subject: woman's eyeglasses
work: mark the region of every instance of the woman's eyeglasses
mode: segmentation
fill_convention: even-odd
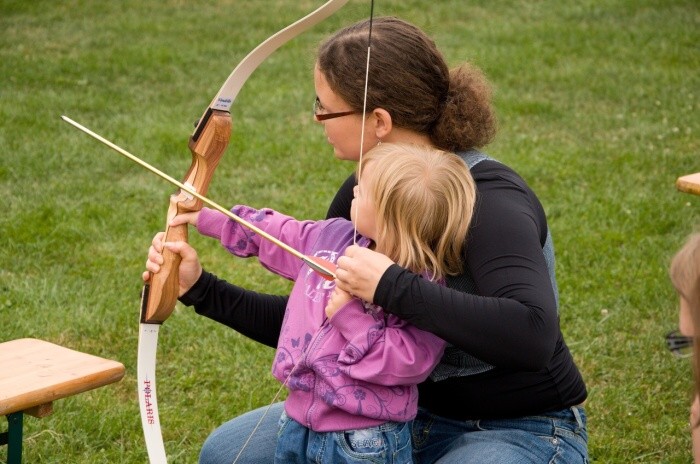
[[[668,349],[676,356],[680,358],[684,358],[692,356],[693,354],[694,337],[683,336],[677,329],[668,333],[665,338]]]
[[[313,108],[314,117],[316,121],[323,121],[340,117],[355,114],[359,114],[359,111],[348,111],[332,113],[323,113],[323,108],[318,97],[316,97]]]

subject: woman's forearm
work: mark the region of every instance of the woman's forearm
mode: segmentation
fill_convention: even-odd
[[[274,348],[277,344],[288,297],[280,295],[263,294],[241,288],[204,271],[196,284],[185,294],[179,300],[187,306],[193,306],[197,313],[223,324],[258,342]]]

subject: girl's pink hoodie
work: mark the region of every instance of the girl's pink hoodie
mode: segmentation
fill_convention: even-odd
[[[201,234],[219,239],[227,250],[240,257],[257,256],[261,264],[272,272],[295,282],[289,299],[272,369],[273,375],[281,382],[286,382],[289,392],[285,405],[286,414],[301,424],[317,432],[336,431],[366,428],[390,421],[405,422],[414,418],[417,411],[417,384],[425,380],[439,361],[446,343],[433,334],[420,330],[378,307],[355,298],[341,308],[328,320],[325,315],[325,307],[335,284],[322,278],[296,257],[245,228],[221,213],[204,208],[199,216],[197,229]],[[317,221],[299,221],[269,209],[258,210],[244,206],[237,206],[231,211],[306,255],[322,258],[334,263],[353,242],[354,228],[351,222],[344,219]],[[358,235],[357,245],[368,246],[369,240]]]

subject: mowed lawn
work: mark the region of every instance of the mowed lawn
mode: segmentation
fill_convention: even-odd
[[[662,336],[677,325],[677,299],[666,274],[670,258],[700,221],[700,197],[678,192],[673,185],[679,175],[700,171],[700,4],[695,0],[532,0],[475,1],[375,0],[375,15],[397,15],[418,25],[432,35],[452,66],[468,60],[480,66],[492,81],[501,132],[486,152],[517,169],[539,195],[547,211],[556,246],[562,329],[588,385],[589,446],[592,463],[691,463],[688,416],[691,381],[690,364],[666,352]],[[151,237],[164,226],[171,186],[61,121],[64,113],[179,179],[191,164],[187,142],[193,126],[235,65],[262,40],[322,4],[322,0],[190,1],[97,1],[0,0],[0,193],[6,208],[0,219],[0,342],[29,336],[123,362],[127,373],[121,382],[54,403],[54,414],[43,419],[25,418],[24,458],[27,463],[141,463],[147,461],[136,396],[136,351],[141,275]],[[330,32],[369,16],[369,1],[351,0],[340,12],[281,48],[251,76],[232,107],[233,136],[209,189],[209,197],[226,206],[242,203],[275,208],[298,217],[322,218],[337,187],[355,166],[335,160],[320,127],[310,118],[314,94],[312,75],[315,47]],[[269,372],[273,351],[179,305],[161,329],[158,360],[160,414],[169,462],[194,463],[204,438],[219,424],[252,408],[269,404],[280,387]],[[284,294],[291,285],[260,268],[254,260],[235,260],[219,245],[192,232],[191,238],[206,268],[232,282],[261,292]]]

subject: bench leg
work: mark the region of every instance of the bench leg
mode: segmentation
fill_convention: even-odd
[[[6,416],[8,421],[7,444],[7,464],[20,464],[22,457],[22,446],[23,424],[23,411],[12,413]]]

